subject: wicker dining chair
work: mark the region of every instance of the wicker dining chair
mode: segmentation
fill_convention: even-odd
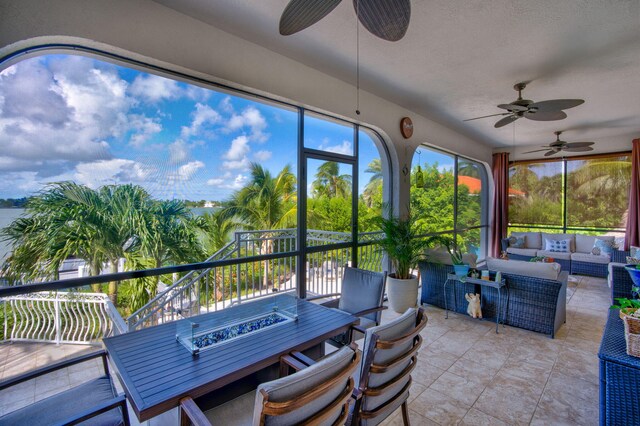
[[[227,426],[242,425],[296,425],[300,424],[317,425],[344,425],[348,418],[352,394],[355,388],[354,376],[360,364],[361,354],[354,345],[344,347],[312,365],[308,366],[289,356],[282,357],[282,362],[298,371],[293,374],[259,385],[256,391],[251,392],[203,413],[192,398],[182,398],[180,408],[182,426],[193,424],[197,426],[209,426],[219,424]]]

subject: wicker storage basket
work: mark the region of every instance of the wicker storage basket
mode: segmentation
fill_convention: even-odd
[[[626,345],[628,355],[636,357],[640,357],[640,318],[633,317],[627,314],[625,309],[620,310],[620,315],[624,322]]]

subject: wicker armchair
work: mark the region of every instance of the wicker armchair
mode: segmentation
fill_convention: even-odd
[[[625,264],[621,263],[609,263],[609,284],[611,288],[611,303],[614,304],[616,298],[632,298],[632,292],[633,282],[629,273],[625,268]]]

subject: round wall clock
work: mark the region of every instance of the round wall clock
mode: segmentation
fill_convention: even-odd
[[[404,117],[403,119],[402,117],[400,124],[400,128],[402,136],[406,139],[409,139],[413,134],[413,125],[412,120],[408,117]]]

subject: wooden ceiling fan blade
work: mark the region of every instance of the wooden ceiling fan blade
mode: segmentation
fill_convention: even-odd
[[[495,123],[494,127],[496,128],[500,128],[505,126],[520,118],[519,116],[515,115],[510,115],[508,116],[503,118],[497,122]]]
[[[488,115],[462,120],[465,121],[471,121],[490,117],[508,115],[512,113],[507,112],[505,113],[500,113]]]
[[[552,121],[561,120],[567,118],[567,114],[562,111],[537,112],[536,112],[529,111],[524,113],[525,117],[531,120],[538,121]]]
[[[411,13],[411,5],[410,0],[353,0],[353,4],[360,23],[372,34],[382,39],[389,41],[398,41],[404,37],[409,25]]]
[[[305,29],[319,21],[323,18],[339,5],[342,0],[291,0],[285,8],[282,14],[279,25],[279,31],[281,35],[291,35]]]
[[[558,111],[575,107],[580,105],[584,103],[584,100],[578,99],[554,99],[556,100],[551,100],[536,102],[528,106],[531,109],[537,109],[538,112],[545,112]]]
[[[553,155],[559,151],[551,150],[547,152],[543,155],[546,157]]]
[[[596,142],[570,142],[572,143],[567,143],[565,146],[565,148],[578,148],[589,147],[595,143]]]
[[[549,150],[549,148],[545,148],[543,149],[530,151],[522,153],[522,154],[526,154],[540,152]]]
[[[592,151],[593,149],[593,147],[587,146],[583,147],[567,147],[563,148],[564,151],[571,152],[583,152]]]
[[[524,106],[520,105],[510,104],[501,104],[496,106],[499,108],[504,109],[513,112],[523,112],[528,110],[528,108]]]

